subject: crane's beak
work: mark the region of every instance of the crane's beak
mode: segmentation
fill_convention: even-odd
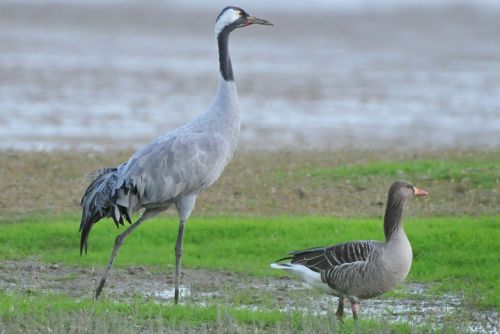
[[[428,194],[428,192],[420,189],[416,187],[414,187],[414,195],[417,196],[427,196]]]
[[[253,24],[268,25],[272,26],[274,25],[270,22],[266,20],[262,19],[252,16],[248,16],[245,21],[245,25],[248,25],[246,26]]]

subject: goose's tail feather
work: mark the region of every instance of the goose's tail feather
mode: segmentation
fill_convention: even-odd
[[[273,263],[269,266],[274,269],[292,270],[292,268],[291,264],[287,263]]]
[[[119,170],[116,168],[104,168],[94,173],[91,177],[91,182],[86,191],[81,201],[82,215],[80,227],[79,231],[81,232],[80,253],[83,254],[83,248],[87,254],[87,242],[89,234],[94,224],[104,217],[111,217],[117,226],[122,225],[125,218],[131,224],[130,214],[127,208],[116,203],[117,199],[117,195],[119,178]]]
[[[321,290],[325,292],[325,293],[337,295],[338,293],[330,287],[323,281],[319,272],[314,271],[307,267],[301,264],[286,262],[285,263],[281,262],[282,263],[273,263],[269,266],[274,269],[281,269],[292,273],[296,275],[304,282],[313,287]]]

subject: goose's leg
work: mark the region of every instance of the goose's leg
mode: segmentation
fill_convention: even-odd
[[[351,307],[353,315],[354,320],[358,320],[358,315],[360,308],[360,307],[359,303],[355,301],[351,301]]]
[[[98,286],[95,292],[94,300],[97,300],[105,284],[107,276],[113,264],[113,262],[125,238],[131,233],[146,219],[144,215],[133,224],[129,227],[122,233],[116,237],[115,242],[110,259],[104,273]]]
[[[339,302],[338,307],[336,313],[336,315],[339,320],[343,320],[344,314],[344,297],[342,296],[339,297]]]
[[[178,234],[175,249],[176,262],[175,281],[174,304],[177,304],[179,299],[179,291],[181,275],[181,258],[183,254],[183,238],[185,226],[186,222],[192,211],[194,207],[196,199],[196,194],[192,194],[186,196],[180,197],[176,204],[178,211],[180,221]]]

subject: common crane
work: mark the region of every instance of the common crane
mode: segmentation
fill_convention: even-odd
[[[228,47],[229,35],[233,30],[254,24],[273,25],[268,21],[251,16],[241,8],[229,6],[223,9],[217,18],[215,24],[215,34],[218,45],[220,74],[220,79],[215,99],[206,111],[188,123],[174,130],[163,134],[137,151],[128,161],[116,167],[104,168],[94,173],[91,181],[81,201],[82,213],[80,229],[81,233],[80,252],[87,251],[88,236],[94,224],[102,218],[111,217],[118,228],[126,220],[132,225],[116,237],[110,259],[95,293],[95,300],[99,297],[115,258],[125,238],[131,233],[144,221],[168,209],[171,205],[175,205],[180,221],[175,250],[176,261],[174,302],[178,303],[181,269],[181,259],[183,252],[183,236],[186,223],[193,209],[199,192],[211,186],[221,175],[225,167],[230,161],[236,148],[240,130],[240,113],[235,82]],[[139,219],[133,225],[131,220],[132,212],[144,209]]]

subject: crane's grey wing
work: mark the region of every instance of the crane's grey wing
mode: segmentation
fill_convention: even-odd
[[[343,243],[327,247],[319,247],[298,251],[293,251],[288,253],[290,256],[284,259],[290,259],[292,263],[301,264],[316,272],[326,271],[343,264],[356,262],[359,261],[365,261],[368,257],[372,249],[381,242],[370,240],[361,240]]]
[[[214,182],[219,177],[230,158],[224,159],[219,158],[228,150],[228,145],[215,134],[208,135],[204,133],[183,133],[158,140],[148,145],[136,153],[129,161],[121,179],[118,183],[120,189],[117,202],[131,211],[134,211],[141,207],[152,207],[164,204],[184,194],[196,192]]]

